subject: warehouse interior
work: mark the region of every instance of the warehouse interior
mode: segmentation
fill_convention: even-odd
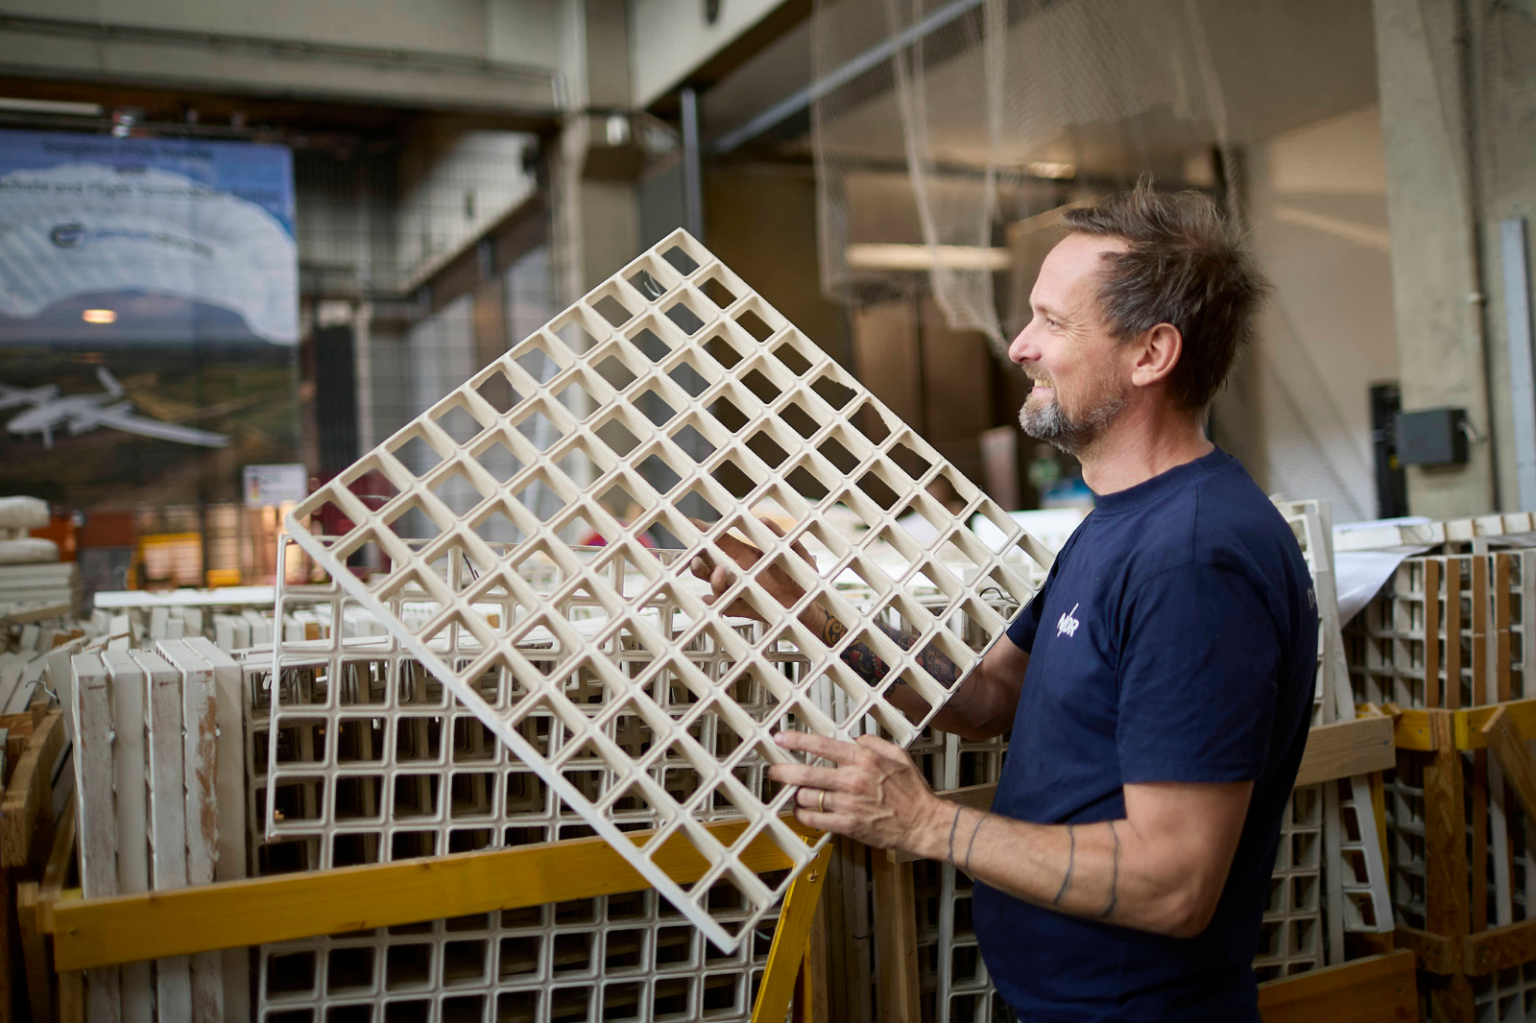
[[[807,830],[767,771],[780,727],[896,740],[942,797],[986,810],[1003,772],[1008,737],[972,741],[908,722],[794,630],[711,610],[686,570],[704,537],[733,529],[769,550],[763,515],[810,547],[811,577],[855,613],[930,632],[960,665],[973,663],[1046,581],[1052,558],[1095,507],[1079,460],[1019,430],[1030,381],[1007,356],[1066,208],[1142,185],[1207,194],[1242,235],[1271,286],[1254,334],[1204,427],[1280,508],[1311,568],[1321,629],[1311,737],[1285,818],[1255,973],[1263,1019],[1536,1019],[1536,760],[1536,689],[1536,407],[1529,222],[1536,199],[1536,6],[1522,0],[317,0],[300,4],[0,1],[0,741],[1,1020],[510,1021],[820,1019],[917,1023],[1013,1020],[977,944],[966,871]]]

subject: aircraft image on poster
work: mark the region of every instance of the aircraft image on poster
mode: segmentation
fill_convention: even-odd
[[[231,443],[227,435],[164,422],[135,414],[132,402],[125,399],[124,387],[103,367],[97,367],[96,375],[106,392],[97,394],[60,396],[58,386],[53,384],[27,389],[0,384],[0,409],[30,406],[27,410],[9,419],[4,426],[7,432],[21,436],[41,434],[45,448],[53,448],[53,431],[64,427],[72,436],[103,427],[142,436],[198,446],[220,448]]]

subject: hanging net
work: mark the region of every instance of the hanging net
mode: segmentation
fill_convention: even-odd
[[[812,142],[818,178],[821,263],[825,293],[839,301],[856,306],[915,290],[930,290],[951,328],[984,331],[1001,357],[1007,330],[1027,318],[1027,288],[1035,275],[1014,264],[1044,253],[1030,243],[1033,227],[1066,202],[1129,186],[1146,173],[1164,184],[1218,188],[1219,153],[1227,144],[1225,109],[1199,17],[1186,0],[817,0],[812,31],[813,76],[822,87],[812,109]]]

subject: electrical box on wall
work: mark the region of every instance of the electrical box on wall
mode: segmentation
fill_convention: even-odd
[[[1404,464],[1428,466],[1463,464],[1468,461],[1467,415],[1464,408],[1438,408],[1399,413],[1396,418],[1395,435],[1398,460]]]

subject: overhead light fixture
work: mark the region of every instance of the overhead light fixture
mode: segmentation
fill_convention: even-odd
[[[110,309],[87,309],[82,311],[82,319],[88,323],[100,325],[113,324],[117,318],[117,313]]]
[[[100,104],[79,102],[31,99],[11,97],[0,97],[0,111],[49,115],[93,117],[101,117],[105,110]]]
[[[1008,249],[972,246],[875,243],[850,244],[846,250],[846,259],[850,269],[926,271],[936,267],[959,270],[1001,271],[1011,267],[1011,254]]]
[[[1062,180],[1074,178],[1077,172],[1075,165],[1071,163],[1043,161],[1025,163],[1025,169],[1030,175],[1040,178],[1048,178]]]

